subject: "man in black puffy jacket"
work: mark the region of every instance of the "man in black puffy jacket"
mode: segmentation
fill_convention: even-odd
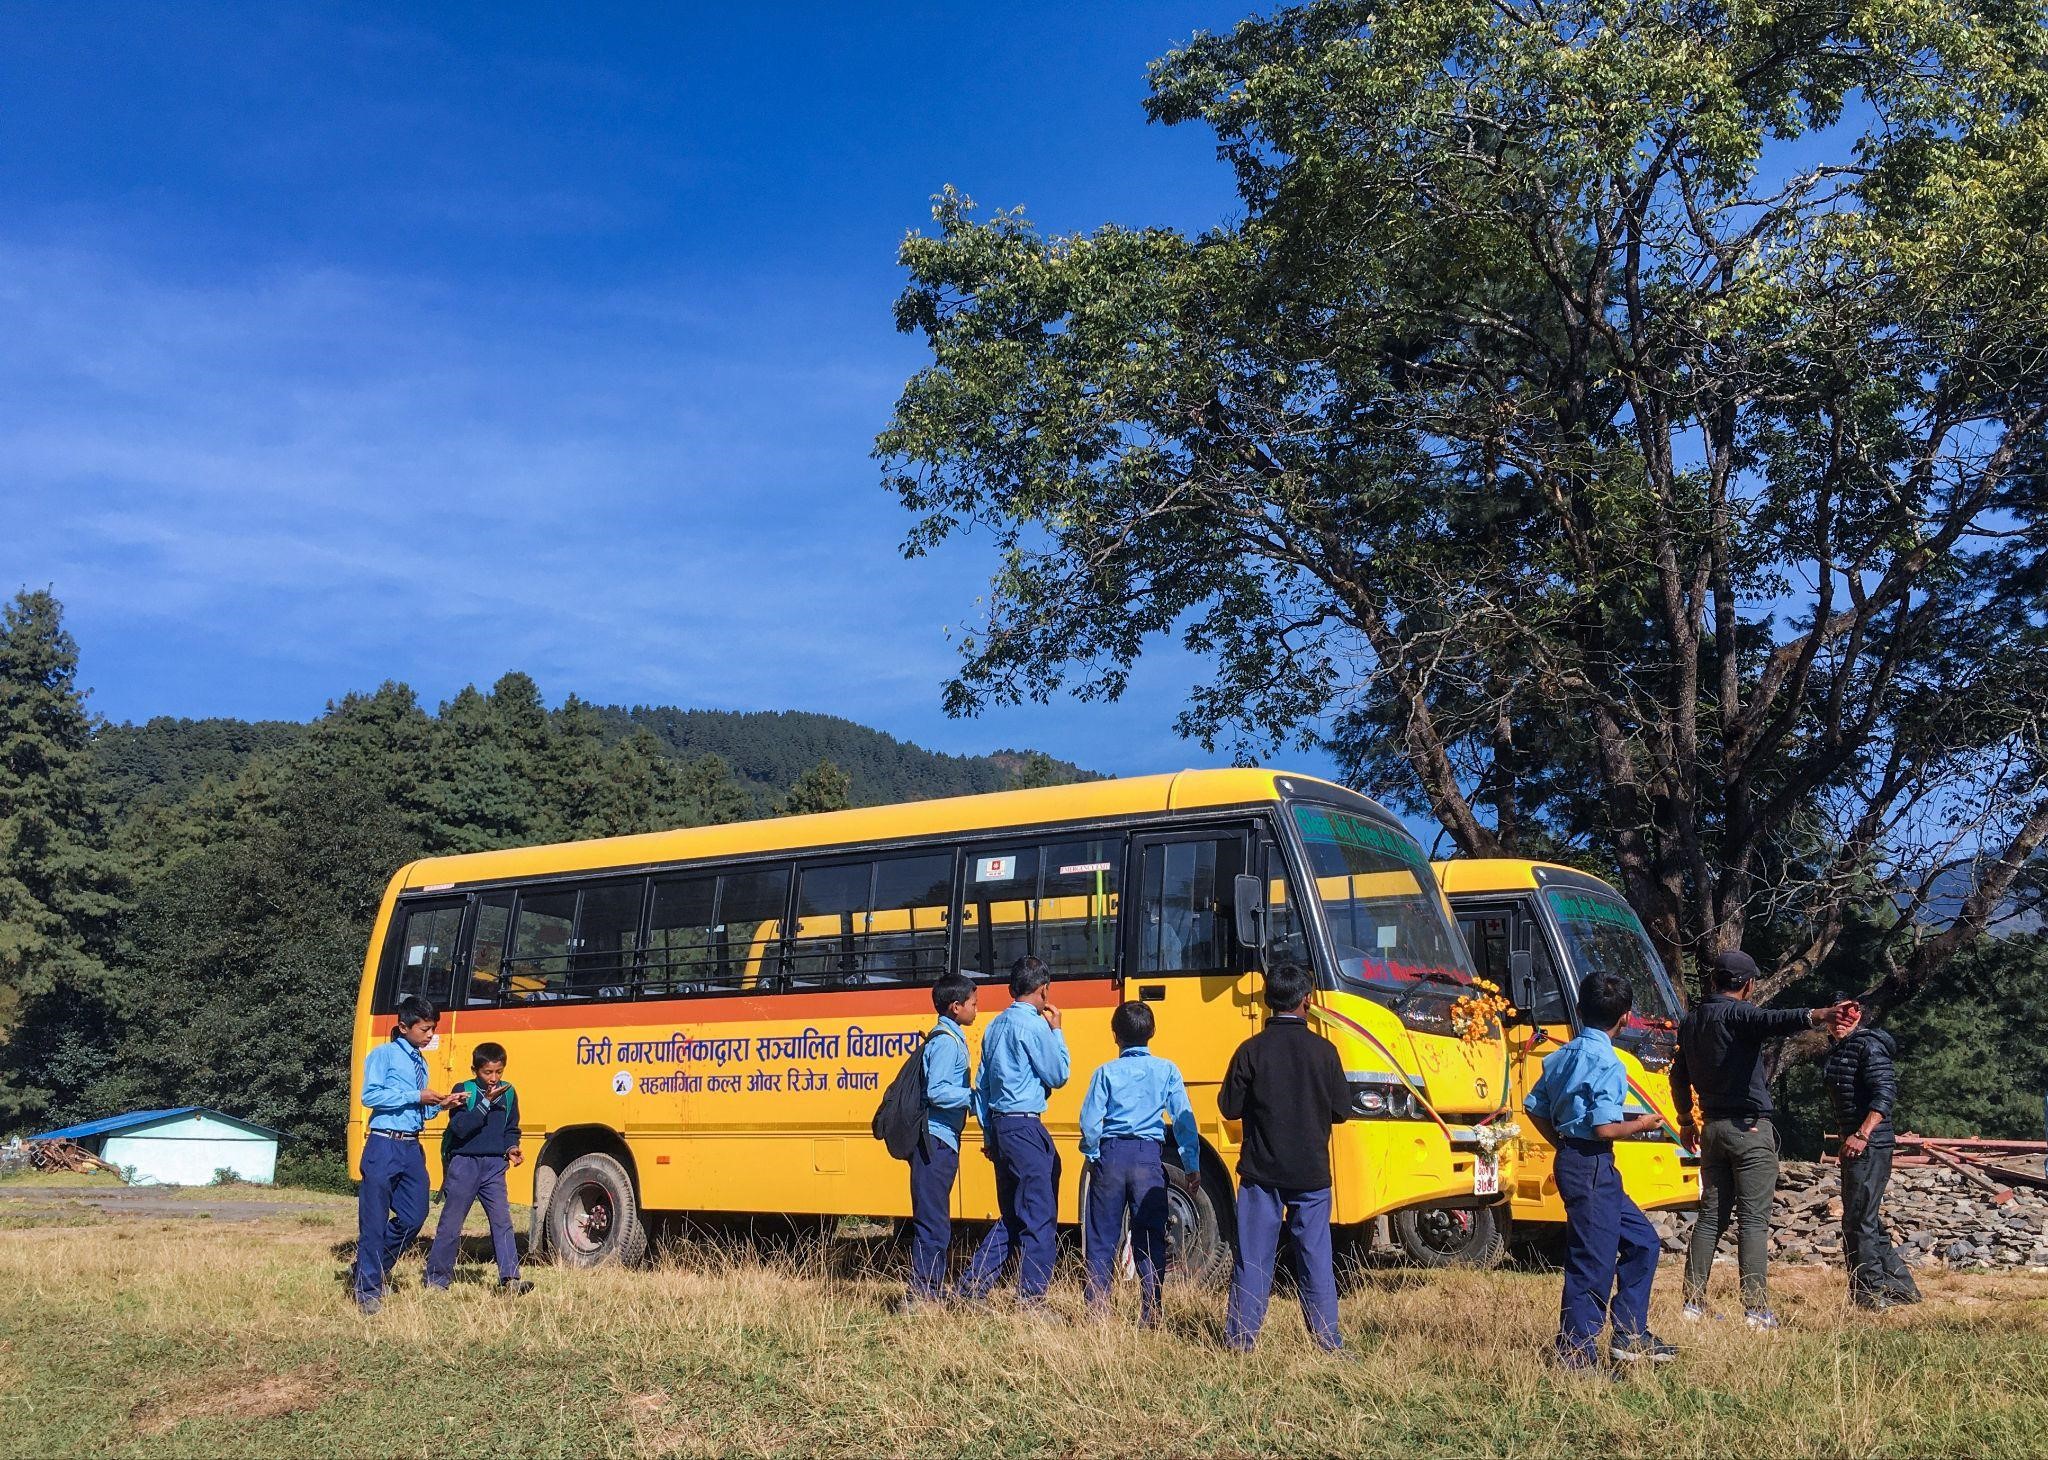
[[[1859,1014],[1836,1025],[1834,1046],[1824,1066],[1824,1079],[1842,1141],[1840,1154],[1844,1258],[1849,1269],[1851,1301],[1860,1307],[1878,1311],[1897,1303],[1919,1302],[1920,1294],[1909,1271],[1892,1247],[1883,1220],[1882,1203],[1891,1172],[1895,1136],[1890,1118],[1896,1101],[1895,1042],[1889,1033],[1862,1025]]]

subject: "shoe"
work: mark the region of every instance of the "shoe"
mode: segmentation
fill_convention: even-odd
[[[1678,1348],[1661,1340],[1651,1333],[1645,1332],[1640,1334],[1615,1334],[1609,1346],[1609,1357],[1615,1364],[1633,1364],[1643,1362],[1655,1364],[1671,1362],[1678,1357]]]
[[[1762,1331],[1777,1331],[1780,1327],[1780,1323],[1773,1311],[1769,1309],[1746,1309],[1745,1314],[1745,1323],[1752,1329]]]
[[[422,1290],[426,1292],[445,1293],[449,1292],[451,1288],[451,1283],[427,1281],[422,1283]]]
[[[1568,1356],[1553,1346],[1547,1353],[1546,1358],[1549,1365],[1563,1373],[1583,1378],[1614,1382],[1620,1377],[1618,1371],[1610,1365],[1599,1363],[1596,1358],[1581,1356]]]
[[[1700,1322],[1705,1320],[1708,1316],[1705,1306],[1698,1302],[1686,1302],[1683,1307],[1681,1313],[1682,1320],[1688,1322]]]
[[[498,1291],[501,1296],[523,1296],[533,1291],[535,1285],[531,1280],[513,1279],[511,1280],[501,1280],[498,1286]]]
[[[376,1295],[356,1300],[359,1312],[365,1316],[375,1316],[381,1309],[381,1298]]]
[[[1852,1296],[1851,1305],[1860,1310],[1875,1312],[1883,1312],[1895,1305],[1892,1299],[1881,1293],[1871,1293]]]

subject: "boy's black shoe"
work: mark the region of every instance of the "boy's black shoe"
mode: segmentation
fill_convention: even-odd
[[[1611,1342],[1609,1352],[1610,1359],[1617,1364],[1654,1363],[1666,1363],[1677,1359],[1679,1351],[1676,1347],[1660,1340],[1653,1334],[1646,1332],[1634,1335],[1616,1333]]]
[[[522,1296],[534,1290],[533,1281],[521,1279],[501,1280],[498,1286],[498,1292],[503,1296]]]

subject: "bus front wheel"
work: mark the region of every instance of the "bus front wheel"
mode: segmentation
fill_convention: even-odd
[[[1422,1267],[1436,1268],[1452,1266],[1490,1268],[1499,1264],[1505,1252],[1508,1220],[1505,1211],[1498,1206],[1479,1208],[1411,1207],[1393,1213],[1390,1220],[1393,1237],[1411,1260]]]
[[[1196,1286],[1215,1286],[1228,1281],[1233,1262],[1235,1235],[1235,1206],[1229,1182],[1211,1159],[1204,1159],[1198,1189],[1191,1194],[1174,1180],[1168,1180],[1168,1272]],[[1175,1162],[1168,1162],[1169,1178],[1178,1178],[1181,1170]]]
[[[633,1265],[645,1255],[648,1243],[632,1180],[623,1165],[612,1156],[597,1152],[578,1157],[559,1173],[549,1194],[547,1220],[548,1248],[558,1261],[574,1267],[594,1267],[613,1262]]]

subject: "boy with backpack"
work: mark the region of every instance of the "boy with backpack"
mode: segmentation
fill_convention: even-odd
[[[950,1200],[958,1170],[960,1141],[972,1094],[968,1048],[963,1030],[977,1018],[977,989],[970,980],[956,972],[941,976],[931,992],[937,1020],[916,1056],[918,1095],[915,1137],[907,1140],[903,1131],[885,1132],[896,1107],[903,1105],[894,1081],[876,1118],[876,1131],[910,1167],[913,1249],[906,1310],[943,1300],[951,1237]]]
[[[1099,1318],[1107,1315],[1111,1275],[1126,1217],[1141,1289],[1141,1323],[1155,1329],[1160,1322],[1160,1281],[1166,1258],[1167,1196],[1164,1154],[1168,1121],[1180,1155],[1179,1178],[1191,1192],[1199,1185],[1200,1141],[1181,1072],[1171,1061],[1151,1054],[1148,1047],[1156,1026],[1152,1010],[1143,1002],[1124,1002],[1112,1014],[1111,1028],[1120,1056],[1095,1070],[1080,1111],[1080,1152],[1091,1165],[1085,1218],[1087,1242],[1087,1296],[1092,1313]]]

